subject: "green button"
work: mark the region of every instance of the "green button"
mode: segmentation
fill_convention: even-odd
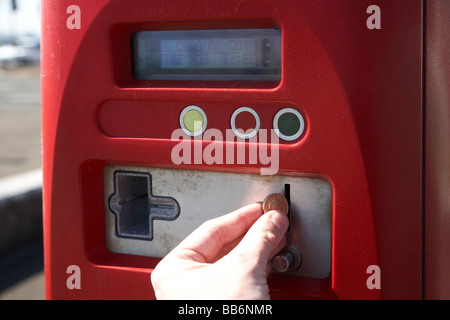
[[[203,126],[203,122],[204,120],[202,115],[199,111],[192,109],[188,111],[187,111],[185,115],[184,116],[183,121],[185,128],[191,132],[196,132],[201,130]]]
[[[278,128],[281,134],[285,135],[286,136],[293,136],[299,132],[301,125],[299,118],[295,114],[290,112],[286,112],[279,117],[278,122]]]

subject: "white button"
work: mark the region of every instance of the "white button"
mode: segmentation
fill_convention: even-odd
[[[289,141],[293,141],[299,138],[303,134],[305,127],[305,122],[303,117],[300,112],[295,109],[291,108],[284,108],[277,112],[273,120],[273,127],[276,133],[282,140]]]
[[[180,126],[184,132],[188,135],[193,137],[201,135],[206,130],[207,124],[207,117],[204,111],[199,107],[195,105],[190,105],[185,107],[181,113],[179,118],[179,122]]]
[[[251,108],[247,107],[240,107],[234,111],[231,117],[230,124],[233,131],[236,136],[242,139],[250,139],[256,136],[260,128],[260,119],[256,111]],[[247,116],[243,114],[244,112],[249,113],[254,119],[254,125],[248,123],[248,118],[241,118]],[[238,125],[236,124],[236,120],[238,120]],[[245,126],[244,129],[240,127]]]

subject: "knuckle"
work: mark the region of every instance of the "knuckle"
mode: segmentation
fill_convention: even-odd
[[[278,237],[273,231],[269,230],[265,230],[263,233],[263,240],[271,246],[277,245],[278,243],[279,242]]]

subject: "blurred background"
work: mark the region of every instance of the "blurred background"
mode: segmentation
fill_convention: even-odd
[[[40,0],[0,0],[0,299],[45,299],[44,286],[42,232],[42,200],[41,140],[40,69]]]

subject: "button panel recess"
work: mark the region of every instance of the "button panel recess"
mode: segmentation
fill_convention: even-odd
[[[97,114],[99,129],[106,135],[110,137],[161,139],[172,139],[174,133],[178,134],[176,130],[182,128],[182,133],[189,137],[198,137],[202,139],[208,139],[209,135],[204,134],[207,129],[219,130],[224,138],[228,136],[226,131],[230,130],[237,139],[252,142],[269,141],[263,137],[269,137],[272,129],[277,135],[280,143],[289,144],[298,143],[305,135],[307,124],[303,111],[295,104],[291,102],[249,101],[236,102],[230,101],[194,101],[189,102],[171,101],[141,101],[119,100],[108,100],[101,105]]]

